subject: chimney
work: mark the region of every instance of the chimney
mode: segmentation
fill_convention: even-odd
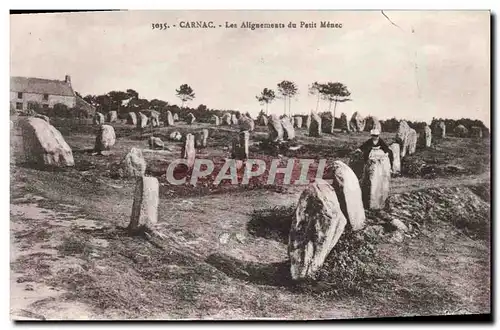
[[[71,86],[71,77],[68,75],[65,76],[65,81],[67,84]]]

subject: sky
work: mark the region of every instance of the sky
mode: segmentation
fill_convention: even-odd
[[[313,82],[342,82],[350,90],[352,101],[338,104],[337,117],[344,111],[349,117],[356,111],[365,116],[371,115],[383,119],[392,117],[431,122],[433,117],[479,119],[490,127],[490,13],[486,11],[385,11],[387,18],[379,11],[144,11],[11,15],[11,75],[63,80],[66,74],[71,75],[73,88],[81,94],[103,94],[113,90],[135,89],[143,99],[159,98],[173,104],[181,104],[174,90],[186,82],[195,90],[196,98],[188,104],[195,107],[203,103],[210,108],[238,110],[256,115],[263,107],[255,98],[265,87],[276,90],[277,82],[291,80],[297,84],[300,93],[291,101],[292,114],[305,113],[316,109],[316,98],[308,94],[308,86]],[[218,28],[226,22],[235,22],[240,27],[243,22],[297,24],[297,28],[271,29]],[[180,29],[180,21],[214,21],[217,29]],[[283,100],[277,99],[269,106],[269,113],[283,114]],[[319,28],[321,20],[342,24],[342,29]],[[152,30],[152,23],[166,23],[172,27],[165,30]],[[317,24],[317,28],[299,28],[300,21]],[[328,110],[327,101],[321,101],[319,111]]]

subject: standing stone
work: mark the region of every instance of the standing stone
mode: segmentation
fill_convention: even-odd
[[[187,134],[185,140],[182,150],[181,155],[182,158],[187,160],[187,165],[190,170],[194,165],[196,155],[195,144],[195,139],[193,135],[191,134]]]
[[[239,140],[240,154],[241,158],[238,159],[248,159],[249,155],[249,141],[250,133],[247,131],[243,131],[239,133]]]
[[[196,121],[196,120],[195,116],[191,113],[190,112],[187,116],[187,124],[191,125],[192,124]]]
[[[322,266],[326,258],[338,241],[344,230],[347,220],[343,214],[334,189],[322,179],[318,179],[317,181],[309,185],[302,193],[299,199],[289,236],[288,253],[290,260],[290,269],[292,279],[296,280],[308,278],[313,278],[316,273]]]
[[[350,126],[347,120],[347,117],[345,113],[342,113],[340,117],[340,123],[341,131],[344,132],[350,132]]]
[[[166,126],[174,126],[174,117],[173,117],[171,112],[169,111],[167,111],[166,114]]]
[[[209,134],[208,129],[203,129],[195,134],[195,147],[198,148],[206,148],[207,146],[207,142],[208,136]]]
[[[377,129],[381,132],[382,132],[382,128],[380,122],[377,118],[373,116],[370,116],[366,118],[365,123],[364,131],[370,132],[372,129]]]
[[[96,152],[101,153],[105,150],[109,150],[116,142],[116,137],[114,129],[111,125],[101,125],[97,134],[95,142],[95,148],[94,148]]]
[[[267,128],[268,122],[268,118],[264,115],[260,114],[257,120],[259,126],[266,126]]]
[[[427,148],[431,147],[432,137],[432,133],[431,128],[427,125],[426,125],[422,133],[422,143],[421,145],[426,147]]]
[[[268,137],[269,141],[274,142],[280,141],[283,140],[283,128],[280,119],[275,114],[269,116],[268,121]]]
[[[303,120],[302,116],[295,116],[294,119],[294,127],[297,128],[302,128]]]
[[[238,123],[240,131],[248,131],[250,132],[254,130],[255,126],[254,120],[245,116],[241,116],[239,120],[238,119]]]
[[[235,114],[232,114],[231,117],[231,124],[234,125],[238,125],[238,120]]]
[[[365,121],[363,117],[357,112],[355,112],[351,118],[350,123],[349,122],[351,131],[356,132],[362,132],[364,129],[365,125]]]
[[[399,125],[398,130],[396,134],[396,141],[400,144],[401,148],[401,158],[404,158],[407,152],[408,152],[409,142],[408,136],[410,132],[410,128],[406,121],[402,120],[399,123]]]
[[[306,119],[306,128],[308,131],[308,133],[310,128],[311,122],[311,115],[308,115]]]
[[[415,130],[415,129],[410,128],[408,135],[408,154],[411,155],[415,153],[416,152],[417,138],[417,134]]]
[[[471,130],[471,137],[480,138],[484,137],[483,136],[483,133],[481,128],[476,126],[472,126],[470,132]]]
[[[71,149],[64,139],[62,135],[58,130],[43,119],[33,117],[29,117],[18,121],[21,129],[25,161],[38,165],[47,166],[55,166],[59,167],[74,166],[74,159]]]
[[[365,165],[362,180],[362,190],[363,202],[366,209],[371,209],[373,210],[382,209],[389,194],[390,176],[390,162],[388,156],[381,150],[371,150],[368,161]]]
[[[281,119],[281,123],[283,131],[283,139],[286,141],[291,140],[295,138],[295,133],[292,122],[291,122],[290,118],[285,116]]]
[[[312,137],[317,137],[321,136],[321,118],[318,114],[314,113],[310,115],[309,136]]]
[[[178,114],[176,112],[173,116],[173,118],[174,122],[179,120]]]
[[[146,162],[144,158],[141,150],[137,148],[132,148],[128,154],[124,158],[121,163],[121,167],[123,176],[128,177],[139,177],[144,176],[146,169]]]
[[[150,120],[153,127],[158,127],[159,125],[160,119],[159,121],[160,114],[159,112],[152,110],[150,113]]]
[[[225,113],[222,118],[222,124],[225,125],[230,126],[232,124],[231,115],[230,113]]]
[[[117,111],[109,111],[107,115],[108,122],[111,123],[116,122],[117,120]]]
[[[129,112],[127,116],[127,124],[133,125],[137,125],[137,116],[135,112]]]
[[[105,118],[103,114],[98,112],[96,112],[94,116],[94,121],[93,119],[94,124],[99,125],[101,125],[105,123]]]
[[[181,141],[182,137],[182,134],[180,132],[176,131],[175,131],[171,133],[170,132],[169,138],[174,141]]]
[[[397,143],[393,143],[388,147],[392,150],[393,156],[393,161],[392,172],[396,174],[401,172],[401,162],[400,149],[400,145]]]
[[[142,176],[137,179],[134,195],[134,198],[130,222],[128,229],[131,231],[136,231],[142,228],[151,226],[157,223],[158,214],[159,192],[159,181],[154,177],[148,177]]]
[[[148,121],[148,117],[144,114],[140,112],[138,113],[137,122],[137,128],[143,128],[147,127]]]
[[[438,123],[438,136],[441,138],[445,138],[446,136],[446,126],[444,122],[442,121]]]
[[[456,127],[454,131],[455,135],[459,137],[466,137],[468,135],[468,131],[466,127],[463,125],[461,124],[457,126]]]
[[[335,161],[332,166],[333,174],[333,181],[332,185],[336,193],[342,211],[344,215],[349,221],[352,230],[356,231],[364,228],[366,218],[363,205],[361,190],[357,176],[351,169],[351,168],[341,161]]]
[[[151,136],[149,139],[149,145],[150,149],[158,149],[156,148],[163,149],[164,147],[164,143],[161,139],[157,137]]]
[[[33,117],[43,119],[45,121],[50,124],[50,120],[48,116],[41,114],[37,114]]]
[[[219,126],[220,125],[220,121],[218,116],[216,115],[212,115],[212,122],[215,126]]]

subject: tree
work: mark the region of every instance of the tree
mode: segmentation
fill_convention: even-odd
[[[315,95],[317,96],[316,113],[318,112],[320,98],[321,96],[320,89],[321,91],[322,84],[318,83],[319,82],[314,82],[309,88],[309,94],[311,95]]]
[[[195,94],[193,90],[190,86],[186,84],[182,84],[179,89],[176,89],[176,96],[180,98],[182,102],[181,107],[183,107],[185,102],[192,100],[195,98]]]
[[[206,105],[202,104],[201,104],[197,107],[197,111],[207,111],[208,109],[208,108]]]
[[[128,93],[120,91],[110,91],[107,95],[109,96],[111,103],[110,110],[115,110],[120,111],[122,104],[123,101],[128,99],[129,97]]]
[[[278,90],[278,91],[282,96],[284,100],[284,113],[286,116],[286,102],[288,98],[289,111],[289,115],[291,116],[291,98],[297,94],[298,93],[298,89],[295,83],[290,81],[285,80],[277,84]]]
[[[319,92],[324,100],[329,101],[329,106],[328,111],[331,111],[331,106],[334,102],[334,108],[332,116],[332,130],[334,126],[334,124],[336,111],[336,107],[338,102],[343,102],[352,101],[349,97],[351,94],[345,85],[339,82],[331,83],[333,82],[329,82],[325,84],[319,84]]]
[[[111,98],[106,94],[102,95],[99,95],[95,97],[95,99],[97,111],[102,113],[110,111],[112,102]]]
[[[155,110],[160,112],[165,109],[168,105],[168,102],[162,100],[156,99],[152,99],[149,103],[149,107]]]
[[[275,97],[275,93],[273,90],[266,88],[264,88],[260,95],[257,95],[256,97],[258,101],[262,104],[266,104],[266,117],[268,114],[268,107],[269,103],[273,102],[276,96]]]
[[[139,97],[139,93],[132,89],[127,89],[126,92],[128,96],[128,99],[138,99]]]

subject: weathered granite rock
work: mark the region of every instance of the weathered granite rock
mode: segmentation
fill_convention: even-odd
[[[174,126],[174,117],[173,117],[171,112],[169,111],[167,111],[166,114],[166,120],[165,122],[166,126]]]
[[[281,120],[282,129],[283,133],[283,138],[286,142],[295,138],[295,131],[292,123],[290,118],[288,117],[283,117]]]
[[[355,112],[351,118],[350,123],[350,130],[354,132],[362,132],[364,129],[365,125],[365,121],[363,117],[357,112]]]
[[[74,166],[74,159],[71,149],[64,139],[61,133],[53,126],[43,119],[34,117],[22,118],[18,123],[21,130],[23,145],[24,157],[26,162],[35,164],[41,166],[48,166],[65,167]]]
[[[283,128],[281,122],[281,121],[275,114],[269,116],[268,121],[268,137],[269,141],[274,142],[280,141],[283,140]]]
[[[389,195],[390,183],[390,162],[388,156],[381,150],[372,150],[369,156],[367,163],[365,165],[362,180],[362,192],[364,207],[367,209],[371,209],[375,210],[384,208],[385,202]]]
[[[122,173],[124,177],[139,177],[144,176],[146,169],[146,162],[144,158],[141,150],[137,148],[132,148],[128,154],[124,158],[121,163]]]
[[[143,128],[147,127],[148,123],[148,117],[144,114],[140,112],[139,111],[137,118],[137,128]]]
[[[341,161],[334,161],[331,169],[333,173],[333,181],[332,185],[335,191],[342,211],[344,215],[349,221],[352,230],[356,231],[364,228],[366,219],[364,210],[360,185],[357,177],[350,167]]]
[[[127,124],[134,125],[134,126],[137,125],[137,116],[135,112],[129,112],[127,116]]]
[[[393,156],[393,164],[392,169],[393,173],[397,174],[401,172],[401,164],[400,145],[397,143],[393,143],[388,147],[392,150]]]
[[[317,137],[321,136],[321,117],[315,113],[314,113],[310,115],[312,116],[307,117],[310,118],[309,129],[309,136],[312,137]]]
[[[94,116],[93,123],[97,125],[101,125],[105,123],[105,118],[103,114],[98,112],[96,112]]]
[[[152,226],[157,223],[158,215],[159,191],[159,181],[154,177],[148,177],[142,176],[137,179],[134,195],[134,198],[130,222],[128,229],[131,231],[135,231]]]
[[[187,124],[191,124],[190,125],[194,123],[196,120],[195,116],[191,113],[190,112],[187,116],[187,120],[186,118]]]
[[[114,129],[111,125],[101,125],[97,134],[95,142],[95,146],[94,150],[99,153],[103,152],[102,151],[111,149],[111,147],[115,145],[116,141],[116,137]]]
[[[116,122],[118,117],[117,116],[117,111],[109,111],[107,115],[107,119],[109,123],[111,123]]]
[[[163,149],[164,147],[164,142],[158,137],[151,136],[149,139],[149,145],[150,149]]]
[[[190,170],[194,165],[196,154],[195,144],[195,140],[194,135],[190,134],[187,134],[185,138],[185,139],[181,154],[181,157],[187,160],[187,165]]]
[[[295,116],[294,119],[294,127],[297,128],[302,128],[303,120],[302,116]]]
[[[344,230],[347,221],[341,210],[334,188],[320,178],[314,183],[310,184],[302,193],[299,199],[294,219],[291,227],[289,236],[288,253],[291,265],[290,264],[291,277],[295,280],[313,278],[316,273],[322,266],[327,256],[338,241]]]

